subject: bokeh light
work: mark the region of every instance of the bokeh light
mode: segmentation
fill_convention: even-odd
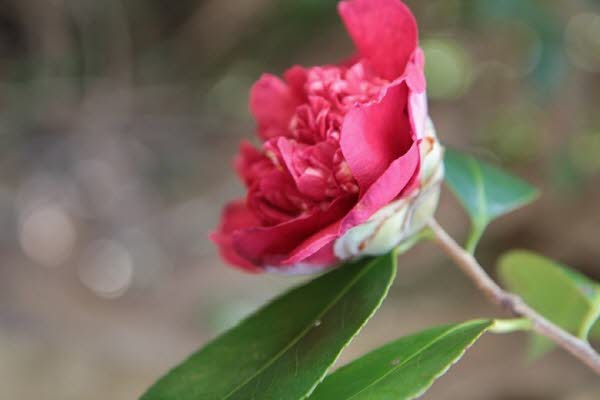
[[[586,132],[573,137],[569,145],[569,154],[575,167],[582,173],[586,175],[592,175],[600,172],[600,131],[594,132]]]
[[[576,66],[584,70],[591,72],[600,72],[600,14],[588,13],[583,13],[571,17],[567,25],[565,33],[566,46],[566,50],[572,63]]]
[[[21,246],[25,254],[35,262],[42,266],[49,267],[56,267],[61,265],[68,261],[75,246],[77,237],[76,228],[74,222],[64,209],[55,204],[42,205],[21,216],[20,221],[19,236]]]
[[[454,41],[446,38],[432,38],[423,40],[421,44],[426,56],[426,75],[428,83],[428,93],[432,98],[447,99],[456,98],[462,96],[468,89],[472,79],[472,65],[468,54],[464,48]]]
[[[133,276],[133,261],[130,253],[127,248],[120,243],[112,240],[98,240],[90,244],[84,251],[80,262],[78,271],[81,282],[97,296],[110,299],[119,297],[125,293],[131,284]]]

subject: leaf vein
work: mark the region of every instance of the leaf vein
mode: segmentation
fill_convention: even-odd
[[[306,327],[295,336],[292,341],[270,359],[263,367],[259,369],[251,376],[241,383],[230,392],[221,399],[226,400],[232,397],[237,392],[249,383],[277,361],[279,359],[289,350],[301,340],[310,329],[314,327],[314,320],[312,320],[307,323]],[[362,269],[348,284],[342,291],[329,302],[317,316],[316,320],[321,319],[342,297],[346,295],[351,288],[375,265],[381,259],[375,258],[362,268]]]

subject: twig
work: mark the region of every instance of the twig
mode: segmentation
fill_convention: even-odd
[[[600,356],[589,343],[574,336],[549,321],[530,307],[518,296],[505,291],[494,281],[489,276],[474,257],[461,247],[435,220],[431,219],[428,224],[434,235],[434,239],[441,248],[462,270],[486,296],[491,301],[518,316],[529,318],[533,322],[532,330],[548,338],[580,360],[600,375]]]

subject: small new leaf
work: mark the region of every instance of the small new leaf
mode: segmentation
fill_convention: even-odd
[[[493,325],[493,321],[485,320],[478,320],[465,323],[434,328],[411,335],[390,343],[370,353],[341,368],[326,378],[308,400],[372,400],[399,400],[414,399],[424,393],[433,383],[438,378],[446,372],[483,333]]]
[[[445,179],[448,186],[464,207],[471,218],[472,228],[466,247],[469,252],[473,253],[479,240],[488,224],[496,218],[510,212],[531,202],[538,196],[538,191],[523,180],[510,175],[496,167],[451,149],[447,149],[445,155]]]
[[[249,399],[298,400],[306,397],[323,378],[343,349],[364,325],[382,303],[394,278],[396,267],[396,255],[392,253],[378,258],[369,258],[345,265],[326,274],[277,298],[228,332],[214,340],[163,377],[143,395],[142,400],[244,400]]]

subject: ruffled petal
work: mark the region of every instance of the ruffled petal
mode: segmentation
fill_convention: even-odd
[[[314,234],[299,245],[282,263],[285,265],[296,265],[300,263],[305,263],[309,262],[315,265],[330,265],[335,264],[336,258],[333,252],[333,243],[339,236],[339,232],[342,220],[338,220],[329,226]]]
[[[426,88],[426,82],[424,72],[425,58],[422,50],[418,47],[413,54],[408,64],[404,78],[405,78],[409,89],[409,115],[412,129],[415,134],[416,139],[422,139],[425,135],[426,126],[428,118],[428,110]]]
[[[270,74],[263,74],[259,80],[253,85],[250,95],[250,109],[257,123],[259,136],[265,140],[278,136],[287,136],[289,131],[289,126],[291,118],[296,108],[301,102],[297,95],[297,91],[277,77]],[[299,71],[288,73],[296,81],[300,80]]]
[[[221,256],[228,262],[233,265],[238,267],[246,272],[257,273],[263,270],[239,255],[232,246],[232,234],[239,229],[245,229],[251,227],[256,226],[259,222],[247,208],[244,200],[237,200],[228,204],[224,209],[220,225],[215,232],[210,234],[210,238],[219,248]]]
[[[238,175],[246,186],[250,186],[263,171],[266,158],[262,152],[257,149],[247,140],[243,140],[240,144],[239,148],[239,152],[234,161],[234,167]]]
[[[349,0],[339,3],[338,8],[341,17],[362,58],[366,59],[379,76],[389,80],[394,80],[402,75],[409,59],[418,44],[418,30],[416,20],[408,7],[399,0]]]
[[[305,258],[319,251],[318,247],[307,241],[311,236],[343,218],[355,203],[356,199],[352,196],[346,196],[336,199],[326,209],[317,211],[271,227],[255,227],[235,232],[233,236],[233,246],[239,255],[256,265],[267,266],[281,266],[293,251],[299,252],[311,245],[310,251],[305,253]]]
[[[405,154],[393,161],[385,171],[359,200],[355,207],[348,214],[342,221],[341,229],[341,233],[345,232],[349,229],[365,222],[376,212],[397,198],[409,195],[412,191],[418,187],[419,182],[420,160],[419,145],[415,142]]]
[[[363,106],[359,106],[350,111],[345,117],[342,127],[340,142],[341,149],[351,171],[359,186],[362,196],[370,187],[388,168],[392,162],[407,152],[413,143],[410,122],[406,111],[408,99],[408,88],[405,82],[401,81],[384,89],[378,102],[373,102]]]

